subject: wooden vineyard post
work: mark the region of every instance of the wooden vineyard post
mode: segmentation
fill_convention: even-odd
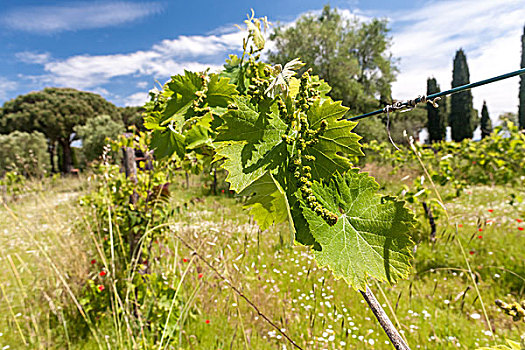
[[[137,168],[134,148],[130,147],[123,147],[123,163],[126,177],[129,178],[135,185],[137,182]],[[130,230],[128,238],[129,239],[130,251],[129,250],[131,262],[133,262],[135,253],[136,245],[138,242],[138,237]],[[134,205],[138,202],[138,194],[134,191],[130,198],[130,202]],[[137,253],[137,257],[141,254]]]
[[[427,216],[431,229],[430,238],[431,242],[434,242],[436,239],[436,225],[435,221],[430,205],[425,202],[422,202],[422,205]]]

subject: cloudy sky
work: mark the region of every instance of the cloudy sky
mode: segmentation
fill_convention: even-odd
[[[64,86],[96,92],[118,105],[140,105],[145,101],[147,91],[154,87],[156,80],[162,83],[174,74],[181,73],[184,69],[199,70],[206,67],[219,68],[228,54],[239,50],[243,34],[235,27],[253,7],[257,16],[267,16],[272,23],[290,24],[302,14],[321,10],[324,3],[310,0],[276,1],[171,1],[165,0],[77,1],[1,0],[0,19],[0,104],[21,94],[51,86]],[[467,55],[472,82],[492,76],[519,69],[521,44],[520,39],[525,23],[525,8],[523,0],[474,0],[434,1],[410,0],[397,1],[379,0],[339,0],[330,2],[331,6],[339,9],[349,16],[388,18],[393,39],[392,54],[398,59],[400,72],[393,87],[393,97],[399,99],[413,98],[425,93],[427,77],[435,77],[443,89],[450,89],[452,60],[457,49],[462,47]],[[492,116],[517,111],[518,77],[473,90],[475,107],[481,109],[483,99],[487,101]]]

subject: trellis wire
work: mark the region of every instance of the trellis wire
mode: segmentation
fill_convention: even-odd
[[[435,106],[435,102],[443,96],[445,96],[457,93],[505,79],[525,74],[525,68],[522,69],[473,83],[468,84],[457,87],[441,92],[436,93],[426,96],[420,96],[412,100],[408,100],[403,102],[398,102],[381,109],[349,118],[346,120],[354,121],[380,114],[398,110],[405,110],[414,108],[417,104],[427,102],[431,103]]]

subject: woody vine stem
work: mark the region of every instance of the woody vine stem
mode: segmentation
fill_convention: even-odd
[[[392,343],[397,350],[410,350],[410,349],[398,331],[395,327],[369,287],[367,286],[365,291],[360,291],[360,292],[372,311]]]

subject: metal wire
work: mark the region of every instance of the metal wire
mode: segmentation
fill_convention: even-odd
[[[403,102],[398,102],[392,105],[389,105],[382,109],[349,118],[346,120],[354,121],[380,114],[386,113],[390,111],[411,109],[415,107],[416,104],[427,102],[434,104],[436,100],[444,96],[453,94],[472,89],[473,88],[488,84],[508,78],[525,74],[525,68],[522,69],[487,79],[453,88],[445,91],[436,93],[426,96],[420,96],[412,100],[408,100]]]

